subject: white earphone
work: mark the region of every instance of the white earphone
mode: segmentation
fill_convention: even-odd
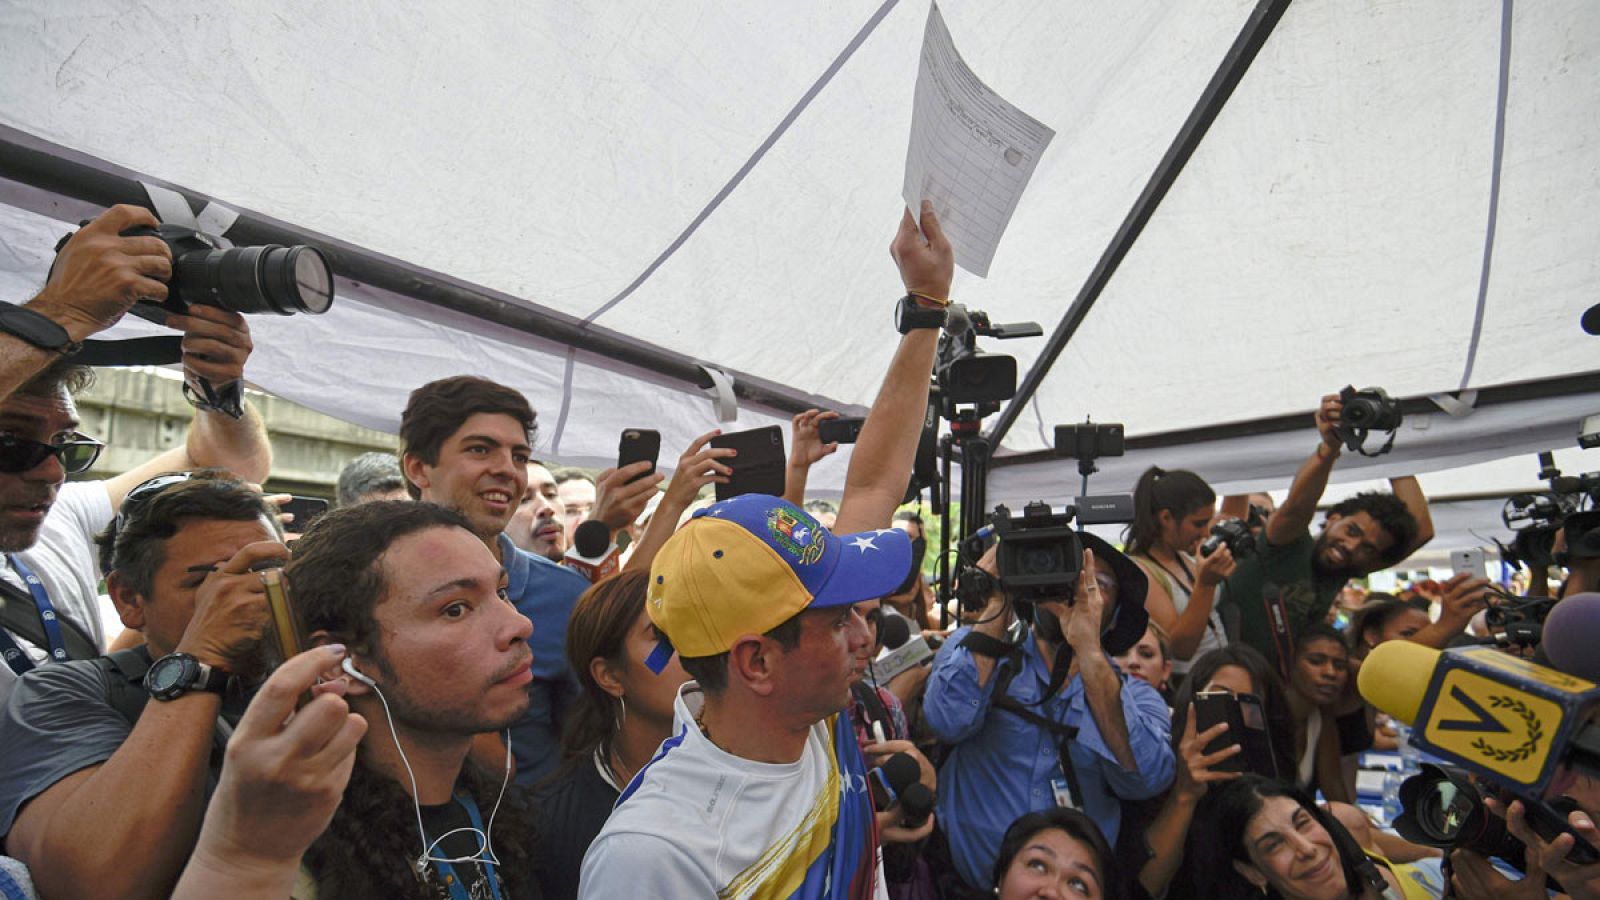
[[[349,675],[356,680],[368,686],[376,689],[377,686],[374,681],[367,676],[356,669],[352,658],[347,655],[342,662],[342,669]]]

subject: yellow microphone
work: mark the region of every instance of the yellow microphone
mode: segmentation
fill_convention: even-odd
[[[1516,794],[1530,798],[1543,798],[1561,763],[1600,776],[1600,727],[1591,722],[1600,703],[1600,685],[1533,663],[1489,647],[1453,648],[1443,652],[1404,640],[1384,642],[1372,650],[1360,668],[1358,684],[1361,695],[1380,710],[1413,726],[1411,742],[1420,749],[1463,767]]]

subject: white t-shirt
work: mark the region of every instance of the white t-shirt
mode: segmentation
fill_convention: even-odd
[[[860,774],[842,776],[835,759],[835,727],[844,728],[849,741],[855,742],[847,722],[838,715],[813,725],[800,759],[791,765],[754,762],[724,752],[704,736],[694,720],[704,698],[694,681],[684,685],[676,702],[674,732],[647,767],[635,777],[583,859],[579,898],[792,896],[811,874],[814,895],[848,898],[847,886],[816,892],[818,872],[809,871],[831,843],[834,821],[847,805],[870,801]],[[872,839],[872,897],[888,899],[879,855]]]
[[[95,536],[110,523],[114,514],[104,482],[70,482],[61,486],[55,502],[42,523],[37,541],[32,547],[17,555],[40,579],[58,615],[68,619],[93,640],[102,653],[106,647],[106,638],[98,601],[100,576]],[[26,584],[5,555],[0,555],[0,578],[27,593]],[[13,633],[12,639],[37,665],[47,659],[48,652]],[[0,707],[6,701],[17,677],[8,666],[0,663]]]

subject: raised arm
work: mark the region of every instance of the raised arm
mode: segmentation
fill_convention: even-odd
[[[629,559],[626,569],[648,571],[655,555],[676,530],[678,520],[694,501],[706,484],[727,483],[731,470],[725,462],[738,452],[731,448],[715,448],[706,446],[711,439],[721,434],[721,430],[714,430],[696,438],[680,457],[672,478]]]
[[[853,451],[835,531],[842,533],[889,527],[892,515],[906,493],[926,410],[939,330],[918,328],[903,336]],[[923,203],[921,230],[907,210],[890,249],[908,293],[948,301],[954,266],[953,250],[930,203]]]
[[[1325,490],[1334,464],[1340,454],[1340,443],[1336,430],[1342,410],[1342,403],[1337,395],[1325,395],[1315,418],[1320,440],[1313,453],[1300,467],[1284,501],[1268,520],[1265,534],[1269,543],[1279,546],[1290,543],[1309,530],[1319,502]]]
[[[1417,525],[1417,534],[1397,558],[1403,560],[1429,542],[1435,534],[1428,503],[1416,476],[1404,476],[1390,479],[1391,488],[1395,497],[1400,500],[1416,521]]]
[[[38,323],[45,331],[59,330],[58,339],[78,343],[113,325],[140,298],[164,299],[168,292],[163,280],[171,276],[171,250],[156,237],[121,237],[121,231],[138,226],[155,226],[159,223],[148,209],[122,204],[107,210],[73,235],[60,252],[48,283],[24,308],[50,321]],[[0,332],[0,401],[62,356],[58,351],[43,348],[7,332]]]
[[[836,412],[811,409],[793,416],[791,446],[787,463],[784,499],[796,506],[803,506],[809,470],[815,463],[837,451],[838,443],[822,443],[818,430],[821,421],[839,417]]]

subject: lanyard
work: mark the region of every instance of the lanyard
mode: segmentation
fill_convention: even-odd
[[[40,617],[47,641],[50,660],[63,663],[69,659],[59,620],[45,588],[39,578],[14,554],[8,554],[7,558],[11,565],[24,580]],[[0,630],[0,654],[15,674],[20,675],[34,668],[34,663],[5,630]]]
[[[439,860],[433,860],[432,865],[447,887],[452,900],[473,900],[455,874],[451,863]],[[457,794],[455,798],[467,813],[473,828],[480,833],[484,833],[483,823],[475,802],[467,795]],[[492,896],[493,900],[501,900],[499,885],[495,864],[490,862],[476,863],[483,868]]]

